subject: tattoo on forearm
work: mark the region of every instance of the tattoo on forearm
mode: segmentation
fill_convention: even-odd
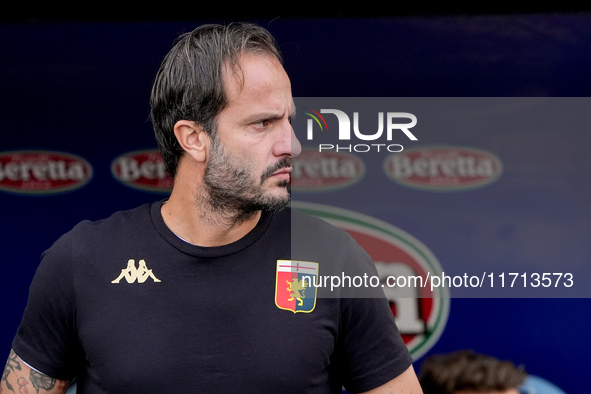
[[[13,386],[9,383],[8,379],[11,373],[15,374],[16,384],[18,384],[18,393],[23,394],[28,394],[31,386],[39,393],[41,389],[48,391],[52,390],[56,385],[57,382],[59,382],[59,388],[65,391],[69,385],[69,382],[65,381],[60,381],[31,369],[28,381],[24,376],[18,377],[17,371],[22,371],[21,362],[17,355],[12,350],[10,354],[3,373],[2,380],[6,383],[6,388],[16,394],[17,394]],[[2,389],[0,387],[0,394],[2,393]],[[26,387],[30,384],[29,388]]]
[[[7,389],[8,389],[14,392],[14,390],[11,385],[8,381],[8,376],[10,373],[11,372],[7,365],[3,373],[2,380],[3,381],[5,382]]]
[[[31,369],[30,376],[30,381],[33,386],[38,394],[40,389],[44,389],[44,390],[48,391],[54,388],[56,383],[56,379],[50,377],[37,372]]]
[[[8,381],[8,377],[11,372],[15,373],[22,370],[19,359],[15,352],[11,350],[3,373],[2,380],[6,383],[6,388],[11,391],[16,393],[13,387]]]
[[[22,377],[17,380],[17,384],[19,385],[19,392],[22,394],[28,394],[28,390],[26,386],[29,382],[24,378]]]

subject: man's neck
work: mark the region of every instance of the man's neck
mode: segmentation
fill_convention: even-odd
[[[173,191],[170,198],[161,208],[161,213],[164,221],[168,228],[180,238],[192,244],[207,247],[223,246],[237,241],[249,233],[257,224],[261,216],[261,210],[247,215],[236,212],[217,213],[209,208],[203,199],[189,198]]]

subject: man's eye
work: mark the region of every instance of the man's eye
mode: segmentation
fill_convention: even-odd
[[[268,120],[262,120],[264,121],[260,121],[255,124],[258,125],[262,127],[267,127],[269,126],[271,122]]]

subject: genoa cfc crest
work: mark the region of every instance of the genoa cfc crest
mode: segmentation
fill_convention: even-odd
[[[313,284],[318,283],[318,268],[319,264],[314,262],[283,260],[278,260],[277,264],[275,294],[275,302],[277,307],[281,309],[289,310],[295,313],[300,312],[310,313],[315,309],[317,289]]]

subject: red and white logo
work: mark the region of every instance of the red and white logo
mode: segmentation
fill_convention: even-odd
[[[499,158],[494,154],[480,149],[449,146],[432,146],[430,147],[419,147],[407,149],[402,152],[388,155],[384,161],[383,168],[386,174],[390,179],[407,187],[432,191],[456,191],[467,190],[482,187],[495,181],[501,176],[503,167]]]
[[[312,216],[316,216],[348,232],[371,257],[376,266],[383,289],[390,303],[398,328],[409,351],[415,360],[422,356],[437,342],[447,323],[450,301],[449,289],[445,287],[415,286],[394,286],[386,285],[388,278],[398,278],[398,283],[402,283],[402,278],[427,283],[428,276],[442,276],[442,269],[437,259],[425,245],[411,235],[390,224],[372,217],[348,210],[324,205],[300,202],[292,202],[292,207]]]
[[[78,156],[63,152],[35,150],[27,151],[10,151],[0,152],[0,190],[13,193],[39,195],[60,193],[81,188],[91,180],[93,173],[91,165],[84,159]]]
[[[157,149],[150,149],[130,152],[119,156],[112,161],[111,168],[112,175],[120,182],[125,185],[135,189],[154,192],[167,193],[171,192],[173,185],[173,179],[167,175],[164,162],[161,155]]]
[[[313,148],[304,148],[299,156],[292,160],[291,186],[293,191],[300,192],[313,192],[330,191],[344,188],[354,184],[362,179],[365,173],[365,165],[358,157],[350,153],[336,152],[319,152]]]
[[[275,303],[278,308],[291,311],[294,313],[300,312],[309,313],[315,309],[317,289],[312,283],[317,283],[319,264],[315,262],[283,260],[278,260],[277,264],[275,294]]]

